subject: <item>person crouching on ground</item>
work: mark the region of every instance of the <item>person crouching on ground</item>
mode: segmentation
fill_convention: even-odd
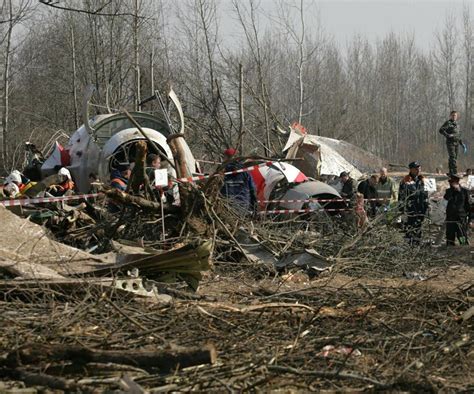
[[[450,177],[449,182],[450,187],[445,191],[444,199],[448,202],[446,210],[446,240],[447,246],[451,246],[455,245],[455,238],[457,238],[460,245],[465,245],[469,244],[468,237],[468,227],[472,217],[469,199],[469,191],[460,185],[461,176],[453,173]]]
[[[111,172],[111,177],[110,186],[115,189],[121,192],[126,192],[128,184],[131,174],[131,168],[130,164],[126,163],[127,164],[120,164],[115,167]],[[108,209],[109,213],[114,214],[121,212],[121,206],[116,203],[110,198],[108,201]]]

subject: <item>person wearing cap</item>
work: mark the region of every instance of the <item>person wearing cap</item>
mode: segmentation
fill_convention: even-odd
[[[124,192],[127,190],[128,182],[131,175],[131,168],[130,164],[126,163],[122,163],[117,165],[113,170],[112,168],[110,179],[111,177],[110,186],[119,191]],[[107,205],[108,211],[113,214],[120,212],[121,207],[115,203],[111,198]]]
[[[428,198],[428,193],[425,189],[424,178],[420,173],[421,166],[417,161],[409,163],[409,174],[404,177],[400,184],[398,197],[400,209],[401,212],[407,215],[407,220],[405,224],[405,229],[406,237],[412,245],[415,244],[419,244],[421,240],[421,228],[429,207]]]
[[[254,214],[257,209],[256,187],[252,178],[248,172],[243,172],[241,173],[224,175],[224,183],[221,189],[221,194],[230,200],[233,206],[239,211],[245,214]],[[236,149],[228,148],[223,153],[225,167],[224,172],[229,172],[243,168],[243,166],[240,162],[233,160],[237,153]]]
[[[342,198],[349,199],[349,200],[353,198],[355,194],[355,184],[354,179],[352,179],[346,171],[342,171],[340,175],[340,181],[342,185],[342,188],[340,194]]]
[[[455,246],[455,238],[457,238],[460,245],[468,245],[468,225],[472,218],[469,191],[460,185],[461,176],[453,173],[450,177],[449,182],[450,187],[445,191],[444,199],[448,202],[446,210],[446,240],[447,246]]]
[[[459,148],[459,145],[465,145],[462,143],[460,130],[457,121],[459,114],[457,111],[451,111],[449,118],[442,126],[439,130],[439,133],[443,135],[446,139],[446,143],[449,159],[448,158],[449,174],[457,174],[457,160]]]

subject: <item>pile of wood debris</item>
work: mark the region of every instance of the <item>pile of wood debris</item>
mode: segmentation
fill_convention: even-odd
[[[396,227],[377,220],[360,233],[343,218],[321,214],[248,220],[217,197],[222,178],[213,177],[201,187],[180,184],[181,208],[163,211],[160,203],[132,194],[103,191],[108,198],[122,203],[121,213],[111,219],[104,211],[103,200],[78,202],[77,206],[46,204],[23,212],[45,227],[0,208],[0,220],[4,227],[0,244],[0,323],[3,328],[0,344],[0,392],[48,389],[85,392],[117,391],[148,392],[183,391],[332,390],[473,390],[473,296],[474,271],[471,246],[450,251],[433,244],[437,234],[427,226],[427,243],[418,247],[409,247]]]

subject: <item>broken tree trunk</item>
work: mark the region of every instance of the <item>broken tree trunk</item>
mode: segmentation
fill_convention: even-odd
[[[38,364],[43,362],[50,363],[56,361],[64,361],[68,360],[80,364],[84,364],[92,362],[97,363],[110,363],[136,366],[147,370],[154,369],[158,369],[161,371],[172,371],[178,368],[183,368],[196,365],[209,364],[215,364],[217,357],[217,353],[215,347],[211,344],[197,348],[153,351],[143,351],[135,350],[132,352],[128,350],[95,350],[80,346],[68,345],[63,344],[59,345],[29,344],[22,347],[9,353],[5,362],[8,367],[15,368],[30,364]]]
[[[161,150],[155,142],[149,138],[149,137],[134,118],[131,115],[128,111],[124,109],[123,112],[127,117],[130,121],[137,129],[147,141],[154,149],[155,151],[154,153],[158,154],[161,158],[163,160],[167,162],[174,168],[174,163],[168,159],[168,158]]]
[[[167,142],[169,145],[175,161],[176,170],[178,179],[179,178],[189,177],[193,175],[188,171],[183,144],[184,138],[183,134],[172,134],[167,138]],[[193,200],[191,196],[192,192],[191,185],[188,183],[181,183],[177,186],[179,187],[180,199],[181,206],[184,216],[187,216],[190,212],[192,205],[192,200]]]
[[[145,141],[139,141],[135,144],[136,150],[135,161],[135,165],[133,169],[128,187],[134,194],[138,194],[140,190],[141,185],[144,185],[145,191],[145,196],[154,200],[155,200],[150,184],[148,176],[146,175],[145,166],[146,168],[147,145]]]
[[[181,213],[187,225],[193,233],[203,236],[210,235],[210,227],[207,221],[203,218],[204,214],[204,208],[205,204],[203,194],[190,183],[179,183],[180,202],[181,208]],[[175,162],[175,166],[178,178],[188,177],[193,176],[186,161],[186,151],[184,145],[184,139],[183,134],[173,134],[168,137],[167,141],[171,149]]]

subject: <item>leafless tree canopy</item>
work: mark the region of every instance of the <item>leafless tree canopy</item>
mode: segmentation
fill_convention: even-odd
[[[82,121],[79,115],[82,87],[92,83],[97,87],[93,102],[96,113],[122,108],[135,109],[141,100],[151,95],[155,89],[165,90],[172,86],[179,95],[185,110],[188,138],[197,156],[214,158],[227,146],[240,146],[245,154],[278,155],[284,140],[273,130],[299,120],[311,133],[347,140],[383,157],[393,163],[405,164],[416,159],[433,169],[445,163],[444,142],[436,130],[452,109],[460,110],[463,136],[468,145],[474,145],[472,126],[473,31],[472,12],[467,5],[460,14],[447,14],[443,28],[433,32],[431,49],[417,47],[414,35],[392,33],[373,42],[356,35],[345,45],[341,45],[324,32],[324,23],[308,0],[279,1],[276,14],[266,14],[258,1],[185,0],[177,2],[163,0],[69,1],[0,0],[1,140],[3,167],[8,169],[18,155],[18,147],[25,139],[44,144],[57,130],[73,131]],[[224,11],[226,24],[231,19],[238,34],[229,35],[222,19]],[[461,166],[474,166],[471,154],[463,157]],[[141,110],[159,110],[152,101]]]

